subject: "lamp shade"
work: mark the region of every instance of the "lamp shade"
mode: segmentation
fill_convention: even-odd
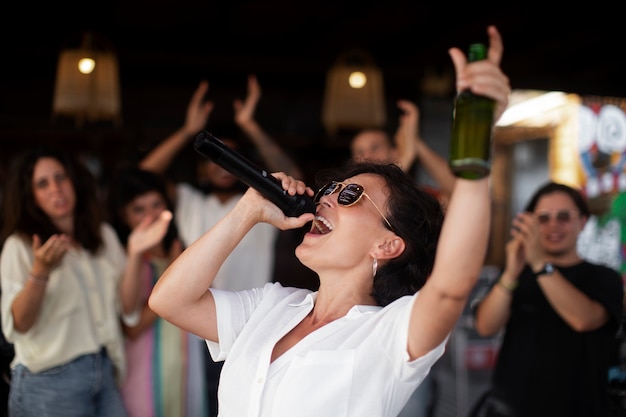
[[[78,125],[82,125],[84,121],[110,120],[119,126],[121,119],[121,106],[118,61],[114,51],[107,49],[100,44],[95,44],[91,35],[85,35],[82,47],[65,49],[61,51],[58,62],[53,101],[53,115],[74,116]],[[79,68],[79,63],[86,58],[91,60],[92,68],[83,69]]]
[[[333,134],[338,128],[355,129],[382,127],[386,122],[385,100],[383,79],[381,70],[375,66],[371,58],[364,51],[359,51],[356,58],[348,53],[342,55],[328,72],[323,102],[322,121],[328,132]]]

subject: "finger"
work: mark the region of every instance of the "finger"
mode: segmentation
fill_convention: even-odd
[[[259,99],[261,93],[260,88],[260,86],[257,80],[256,76],[252,75],[248,77],[248,96],[250,100],[254,100],[255,101]]]
[[[53,264],[59,261],[69,249],[71,244],[69,238],[64,235],[59,236],[54,236],[50,238],[48,242],[46,242],[47,247],[44,255],[47,262]]]
[[[161,212],[159,216],[155,218],[151,224],[147,226],[144,236],[147,240],[144,243],[151,246],[156,244],[161,241],[167,232],[168,227],[171,219],[172,219],[172,213],[166,209],[165,211]]]
[[[192,97],[192,101],[196,103],[200,103],[202,100],[205,94],[207,93],[209,85],[208,81],[204,80],[202,80],[199,84]]]
[[[150,227],[149,231],[153,233],[153,237],[155,238],[156,242],[161,241],[167,232],[168,227],[171,219],[171,215],[165,215],[161,214]]]
[[[41,247],[41,238],[36,234],[35,233],[32,237],[32,247],[33,251],[35,251]]]
[[[280,180],[282,188],[287,191],[288,195],[303,194],[309,192],[310,187],[307,187],[305,183],[290,176],[289,176],[282,172],[276,172],[271,175]]]
[[[283,172],[273,172],[271,175],[280,180],[281,182],[287,178],[288,178],[288,175]]]
[[[248,86],[249,90],[253,91],[260,91],[260,85],[257,78],[254,74],[250,74],[248,78]]]
[[[457,77],[457,80],[461,76],[465,67],[467,63],[467,60],[464,53],[457,47],[449,48],[449,54],[453,63]]]
[[[306,188],[304,183],[293,178],[288,176],[281,181],[284,190],[286,190],[289,195],[302,194]]]
[[[488,27],[489,43],[488,56],[488,60],[492,62],[497,65],[500,65],[503,53],[503,44],[501,36],[499,32],[495,26],[492,25]]]
[[[398,100],[397,103],[397,107],[404,113],[408,111],[408,106],[405,100]]]
[[[303,226],[307,223],[314,220],[314,213],[305,213],[297,217],[284,217],[284,218],[279,227],[282,230],[294,229],[299,228]]]
[[[173,217],[173,216],[172,212],[168,210],[165,210],[160,214],[159,219],[162,221],[169,223]]]

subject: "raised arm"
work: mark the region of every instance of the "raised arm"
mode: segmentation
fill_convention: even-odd
[[[449,167],[447,160],[438,154],[423,141],[419,132],[419,109],[413,102],[406,100],[399,100],[397,104],[402,111],[399,122],[399,126],[395,136],[396,147],[398,150],[398,164],[404,171],[408,171],[417,158],[429,175],[434,179],[444,196],[449,198],[452,192],[456,178]]]
[[[477,308],[475,319],[475,326],[478,333],[483,336],[488,337],[492,336],[499,332],[506,324],[510,316],[510,309],[513,289],[517,286],[518,278],[525,264],[524,250],[522,240],[518,237],[514,237],[507,243],[506,250],[506,263],[505,268],[499,279],[497,284],[493,286],[481,301]]]
[[[297,218],[285,216],[280,209],[259,194],[254,188],[249,188],[233,209],[227,214],[212,228],[188,247],[166,270],[157,282],[149,299],[149,306],[160,316],[177,326],[202,338],[218,342],[215,305],[212,294],[208,290],[222,264],[236,246],[254,225],[260,222],[266,222],[283,230],[301,227],[315,216],[311,213],[306,213]],[[291,195],[306,193],[312,197],[313,191],[302,183],[281,173],[274,175],[282,181],[283,188]]]
[[[129,236],[127,246],[127,261],[120,287],[120,293],[124,314],[131,314],[136,312],[139,307],[140,293],[140,272],[143,260],[143,257],[146,252],[160,243],[165,235],[173,214],[169,211],[164,211],[156,218],[147,216],[134,228]]]
[[[195,134],[204,128],[213,109],[213,103],[209,101],[205,101],[204,97],[208,91],[209,85],[207,81],[201,81],[194,93],[188,105],[187,109],[185,122],[182,127],[177,130],[151,151],[139,164],[140,168],[159,174],[164,174],[167,170],[178,153],[194,138]]]
[[[489,184],[489,177],[478,180],[468,180],[457,178],[448,207],[438,246],[433,272],[415,301],[409,327],[408,351],[412,359],[421,356],[443,341],[454,327],[467,302],[468,297],[480,274],[487,249],[491,215],[491,206]],[[503,50],[502,41],[499,32],[491,25],[488,29],[490,44],[488,60],[468,64],[465,55],[458,48],[453,48],[449,51],[457,73],[457,89],[461,90],[470,87],[476,92],[494,98],[498,103],[498,117],[506,106],[510,89],[508,80],[499,67]]]
[[[259,152],[265,164],[265,167],[271,172],[283,172],[297,179],[303,179],[303,174],[301,170],[295,162],[262,128],[254,118],[254,114],[256,107],[261,95],[261,88],[255,75],[248,76],[248,91],[245,101],[236,99],[233,104],[235,112],[235,122],[252,141]]]
[[[71,239],[65,234],[54,234],[43,245],[38,235],[33,235],[32,249],[34,254],[33,261],[29,276],[23,288],[16,296],[12,304],[11,309],[15,330],[21,333],[29,331],[38,319],[46,292],[50,272],[60,263],[65,255],[71,247]]]

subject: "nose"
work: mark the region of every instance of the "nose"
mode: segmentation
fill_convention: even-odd
[[[317,212],[323,205],[323,207],[328,208],[332,207],[333,201],[328,199],[331,198],[332,194],[328,194],[330,195],[325,195],[321,197],[320,198],[316,206],[317,206]]]
[[[326,200],[328,196],[327,195],[323,195],[317,199],[316,205],[323,205],[328,206],[328,204]]]
[[[57,192],[62,188],[61,185],[61,181],[56,179],[52,179],[52,181],[50,181],[49,190],[53,192]]]

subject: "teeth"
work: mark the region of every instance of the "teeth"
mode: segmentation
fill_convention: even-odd
[[[328,233],[333,230],[333,226],[332,225],[328,220],[321,216],[317,216],[316,215],[314,224],[320,233],[324,234]]]

